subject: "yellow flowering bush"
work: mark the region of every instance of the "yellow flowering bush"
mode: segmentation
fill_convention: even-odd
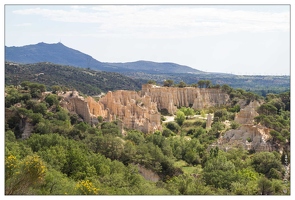
[[[40,158],[40,157],[36,155],[31,155],[33,156],[27,156],[22,162],[22,170],[24,174],[27,174],[29,179],[37,181],[41,180],[44,178],[46,170],[45,164],[43,162]]]
[[[82,180],[78,182],[75,189],[76,189],[76,190],[79,194],[88,195],[94,195],[98,194],[98,190],[100,189],[94,187],[91,181],[87,180]]]
[[[29,188],[30,187],[39,183],[42,182],[45,176],[46,172],[46,167],[44,163],[40,157],[36,155],[30,155],[26,157],[22,160],[18,161],[16,157],[12,155],[10,155],[6,157],[5,162],[5,194],[26,194]]]
[[[5,178],[6,180],[10,178],[14,172],[17,167],[17,160],[15,156],[14,155],[10,155],[6,157],[5,162]]]

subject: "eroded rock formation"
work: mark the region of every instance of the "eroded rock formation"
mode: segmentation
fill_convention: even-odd
[[[108,92],[99,102],[103,104],[108,111],[108,120],[113,121],[116,117],[122,121],[124,127],[130,129],[134,129],[139,130],[146,133],[153,132],[157,130],[162,130],[161,121],[161,114],[158,112],[156,103],[152,102],[150,97],[146,95],[140,96],[138,92],[133,91],[120,90],[113,92]]]
[[[187,107],[192,106],[192,108],[197,109],[207,108],[207,107],[224,105],[224,104],[228,103],[229,99],[229,95],[223,92],[219,89],[209,88],[204,88],[186,87],[182,88],[176,87],[161,87],[154,85],[148,84],[142,85],[142,93],[151,97],[151,102],[156,102],[159,110],[166,109],[170,114],[174,114],[178,107]]]
[[[261,151],[271,151],[273,150],[273,146],[268,142],[269,137],[270,139],[269,129],[263,126],[259,125],[242,125],[239,129],[227,131],[218,141],[218,145],[231,146],[241,146],[248,150],[255,150],[256,152]]]
[[[61,105],[66,108],[71,112],[75,112],[83,118],[85,122],[89,123],[94,124],[98,122],[97,117],[101,116],[107,121],[113,121],[118,119],[122,125],[124,127],[128,129],[135,129],[147,133],[153,132],[157,130],[162,130],[161,121],[161,116],[157,109],[156,103],[151,102],[151,98],[145,95],[141,97],[137,92],[133,91],[118,90],[114,92],[109,92],[97,102],[91,97],[86,98],[79,96],[77,92],[72,92],[74,93],[64,95],[64,100]]]
[[[239,113],[237,113],[235,117],[235,121],[241,124],[253,124],[254,122],[254,118],[259,115],[256,111],[256,110],[260,105],[258,101],[253,101],[243,109],[241,109]]]
[[[212,128],[211,127],[212,122],[213,124],[213,115],[210,114],[210,112],[207,116],[206,125],[206,129]]]
[[[63,101],[61,101],[61,106],[65,108],[70,112],[72,113],[76,113],[81,117],[82,117],[84,121],[90,123],[92,122],[92,118],[94,118],[90,111],[89,106],[86,100],[81,96],[78,95],[80,94],[76,91],[72,91],[74,92],[68,92],[62,96],[64,97]]]
[[[242,125],[236,130],[230,130],[224,133],[225,134],[218,139],[217,145],[222,148],[229,148],[235,146],[241,146],[248,150],[263,151],[272,151],[274,147],[268,141],[270,137],[271,137],[269,133],[270,129],[266,127],[259,124],[254,126],[254,117],[258,116],[256,110],[260,105],[258,101],[253,101],[238,113],[237,113],[234,120]]]
[[[98,122],[97,117],[102,116],[107,121],[119,120],[123,127],[129,129],[135,129],[147,133],[153,132],[157,130],[162,130],[161,121],[161,116],[157,109],[167,109],[170,114],[175,113],[178,107],[186,106],[185,107],[191,106],[196,109],[200,109],[206,107],[222,105],[227,103],[229,99],[229,96],[218,89],[204,89],[189,87],[182,88],[172,87],[160,87],[153,85],[147,84],[142,86],[142,91],[138,92],[134,91],[119,90],[113,92],[109,92],[97,102],[91,97],[83,98],[76,92],[69,92],[63,95],[64,99],[62,106],[66,108],[71,112],[75,112],[82,117],[84,121],[93,124]]]

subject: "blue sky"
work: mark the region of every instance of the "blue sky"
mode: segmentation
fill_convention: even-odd
[[[282,75],[290,75],[290,5],[285,5],[5,5],[5,46],[20,46],[42,42],[49,43],[61,42],[67,46],[88,54],[101,62],[130,62],[140,60],[146,60],[158,62],[172,62],[192,67],[206,72],[221,72],[237,74]]]

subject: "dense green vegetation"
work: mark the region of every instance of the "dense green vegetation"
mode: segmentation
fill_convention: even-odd
[[[46,85],[49,91],[52,90],[52,86],[58,85],[64,89],[62,90],[69,89],[67,90],[75,89],[84,94],[89,95],[97,95],[101,93],[101,92],[105,92],[122,89],[129,90],[137,90],[141,89],[141,84],[140,82],[114,72],[108,72],[96,71],[88,69],[72,67],[63,65],[59,65],[50,63],[23,64],[16,64],[5,62],[5,85],[19,85],[21,82],[26,81],[37,82]]]
[[[233,129],[240,125],[233,122],[233,115],[240,109],[236,100],[241,99],[247,100],[260,99],[263,103],[258,110],[261,115],[255,120],[269,127],[273,126],[273,143],[290,146],[290,93],[283,93],[278,95],[270,94],[264,99],[242,90],[235,90],[227,86],[220,87],[230,94],[233,104],[227,107],[211,108],[196,111],[189,108],[179,108],[176,121],[163,124],[163,131],[158,131],[153,134],[147,134],[134,130],[128,130],[125,136],[119,133],[117,122],[108,122],[101,120],[95,127],[85,123],[80,117],[65,110],[59,104],[59,97],[55,93],[44,94],[46,86],[39,83],[23,82],[17,87],[11,85],[5,87],[5,107],[6,111],[5,126],[5,194],[11,194],[64,195],[68,194],[113,195],[239,195],[281,195],[290,194],[290,181],[285,168],[285,156],[290,159],[290,152],[286,150],[282,155],[275,151],[271,152],[250,152],[240,148],[232,148],[226,152],[210,145],[222,134],[228,129],[223,122],[229,120]],[[206,121],[201,117],[192,117],[196,114],[203,116],[208,113],[214,113],[215,117],[211,128],[206,130]],[[32,133],[28,139],[22,139],[22,133],[27,123],[31,125]],[[146,169],[145,173],[139,172],[138,168]],[[54,87],[53,92],[62,88]]]
[[[274,76],[252,75],[238,75],[219,73],[195,73],[197,74],[191,73],[169,73],[157,74],[138,72],[130,72],[126,73],[124,72],[120,72],[123,74],[134,79],[138,79],[141,81],[142,79],[149,80],[154,80],[158,85],[163,85],[163,80],[171,80],[175,83],[179,83],[183,81],[188,85],[194,85],[199,83],[199,81],[210,80],[213,85],[222,85],[226,84],[233,88],[237,89],[240,88],[248,92],[253,92],[264,97],[269,93],[274,93],[278,94],[290,90],[290,76]],[[205,82],[203,86],[207,86]]]

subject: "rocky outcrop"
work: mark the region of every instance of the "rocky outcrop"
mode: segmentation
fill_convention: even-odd
[[[156,173],[151,170],[150,170],[139,164],[137,166],[139,174],[143,176],[146,180],[154,182],[156,182],[160,180],[160,178]]]
[[[255,150],[256,152],[263,151],[273,151],[274,147],[269,141],[271,137],[269,133],[270,129],[266,127],[259,124],[257,125],[254,124],[254,117],[258,116],[256,110],[260,105],[258,101],[253,101],[238,113],[237,113],[234,120],[242,125],[239,128],[234,130],[230,130],[224,133],[224,135],[219,138],[217,144],[220,148],[227,149],[236,146],[241,146],[248,150]]]
[[[263,126],[259,125],[242,125],[239,129],[227,131],[224,135],[219,138],[218,143],[219,146],[227,147],[232,146],[230,147],[237,146],[241,146],[248,150],[255,150],[256,152],[263,151],[272,151],[273,147],[268,141],[270,138],[269,129]]]
[[[110,121],[119,120],[122,127],[129,129],[135,129],[147,133],[153,132],[157,130],[162,130],[161,121],[161,116],[157,109],[156,103],[151,102],[151,98],[145,95],[141,97],[138,93],[134,91],[119,90],[114,92],[109,92],[97,102],[91,97],[86,98],[79,96],[77,92],[73,92],[69,94],[64,95],[64,100],[61,105],[66,108],[71,112],[74,112],[81,116],[85,122],[89,123],[94,124],[98,123],[97,117],[99,116],[103,117],[106,121]]]
[[[81,116],[86,122],[93,124],[98,123],[97,118],[98,116],[102,116],[105,121],[110,121],[119,120],[120,124],[123,127],[129,129],[135,129],[147,133],[153,132],[157,130],[162,130],[161,121],[161,116],[158,110],[167,109],[169,113],[174,114],[178,107],[188,107],[190,106],[195,109],[200,109],[213,106],[219,106],[228,103],[230,97],[225,93],[224,93],[219,89],[211,89],[188,87],[183,88],[173,87],[161,87],[149,84],[144,84],[141,92],[121,90],[109,92],[97,102],[91,97],[84,98],[79,96],[77,92],[70,92],[63,95],[64,96],[63,107],[67,108],[70,112],[74,112]],[[212,123],[209,120],[208,125]]]
[[[166,109],[170,114],[174,114],[178,107],[188,107],[190,106],[195,109],[201,109],[213,106],[218,106],[223,105],[228,103],[229,99],[229,95],[223,92],[219,89],[209,88],[204,88],[186,87],[182,88],[176,87],[162,87],[154,85],[148,84],[142,85],[142,94],[150,96],[152,102],[156,102],[159,110]]]
[[[210,129],[211,127],[212,122],[213,124],[213,115],[210,114],[210,112],[207,116],[206,125],[206,129]]]
[[[76,91],[72,91],[74,92],[68,92],[62,96],[65,98],[60,103],[62,107],[66,108],[69,112],[73,113],[77,113],[80,117],[82,117],[85,122],[91,123],[92,122],[91,118],[92,119],[91,113],[87,102],[82,96],[79,96],[79,93]]]
[[[256,110],[260,105],[258,101],[253,101],[243,109],[241,109],[239,113],[237,113],[235,117],[235,121],[241,124],[254,124],[254,118],[259,115],[256,111]]]
[[[24,129],[22,135],[21,134],[22,139],[26,139],[29,138],[32,133],[33,129],[33,128],[32,124],[26,121],[25,124]]]
[[[129,129],[135,129],[147,133],[153,132],[157,130],[162,130],[161,121],[161,114],[158,112],[156,103],[152,102],[150,97],[146,95],[140,96],[138,92],[133,91],[119,90],[114,92],[108,92],[100,101],[108,111],[108,120],[112,121],[116,118],[120,119],[125,127]]]

